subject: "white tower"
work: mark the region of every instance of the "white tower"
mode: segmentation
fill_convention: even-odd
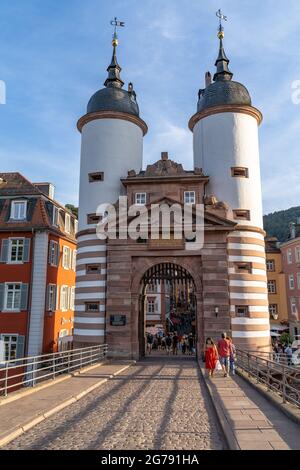
[[[199,98],[197,112],[188,123],[194,137],[194,166],[202,169],[210,178],[207,188],[207,196],[216,196],[218,200],[226,202],[232,210],[232,219],[237,222],[236,230],[228,237],[228,258],[230,307],[232,318],[232,335],[236,343],[246,348],[268,348],[270,339],[267,286],[263,223],[258,134],[258,126],[262,120],[262,113],[252,106],[251,98],[247,89],[241,84],[232,80],[233,75],[228,68],[229,61],[223,47],[224,32],[221,23],[218,35],[220,43],[216,65],[217,69],[212,84],[206,75],[206,88],[199,91]]]
[[[94,94],[88,103],[87,112],[78,122],[78,128],[82,135],[79,204],[79,221],[77,267],[76,296],[74,340],[77,345],[103,342],[105,333],[105,302],[106,280],[106,243],[97,239],[96,230],[97,219],[96,212],[99,205],[105,203],[115,203],[123,191],[120,178],[127,176],[128,169],[134,169],[138,172],[142,169],[143,147],[143,137],[147,131],[147,125],[139,118],[139,110],[132,84],[128,85],[128,91],[122,89],[124,84],[120,76],[121,68],[117,62],[116,51],[118,44],[116,30],[112,41],[113,51],[111,63],[108,68],[108,76],[104,84],[105,87]],[[123,24],[114,21],[115,26]]]

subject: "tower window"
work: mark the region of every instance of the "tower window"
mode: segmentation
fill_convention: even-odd
[[[235,313],[236,317],[249,317],[249,307],[247,306],[236,306],[235,309]]]
[[[96,172],[94,173],[89,173],[89,181],[90,183],[95,182],[99,182],[104,181],[104,173],[102,172]]]
[[[99,223],[101,219],[101,216],[100,216],[96,214],[88,214],[87,217],[87,224],[89,224],[90,225]]]
[[[252,263],[238,262],[236,263],[235,264],[235,271],[238,273],[251,274],[252,272]]]
[[[239,220],[250,220],[250,211],[248,210],[235,210],[233,211],[234,219]]]
[[[248,168],[244,167],[232,167],[231,169],[231,173],[232,177],[238,177],[249,178],[249,172]]]
[[[87,302],[89,303],[85,303],[86,311],[87,312],[99,312],[100,308],[100,303],[98,302]]]
[[[101,272],[101,265],[99,264],[91,264],[86,266],[86,274],[100,274]]]
[[[195,191],[188,191],[184,192],[184,203],[187,204],[195,204],[196,200],[195,193]]]
[[[271,294],[276,294],[277,290],[276,285],[276,281],[274,280],[268,280],[267,285],[268,289],[268,293]]]
[[[145,193],[136,193],[135,196],[135,204],[138,205],[144,205],[146,204],[147,194]]]

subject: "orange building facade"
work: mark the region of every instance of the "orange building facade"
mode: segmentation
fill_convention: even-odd
[[[47,183],[33,184],[18,173],[0,173],[0,361],[11,360],[22,357],[57,351],[71,347],[73,339],[75,286],[77,220],[71,212],[54,200],[53,186]]]
[[[271,337],[273,334],[273,338],[279,337],[281,333],[289,329],[288,325],[289,319],[285,272],[284,273],[282,255],[277,238],[273,237],[267,237],[265,241],[266,243],[266,256],[267,274],[268,292],[269,308],[271,332]]]

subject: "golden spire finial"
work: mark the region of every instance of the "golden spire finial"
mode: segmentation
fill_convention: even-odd
[[[114,26],[114,32],[112,41],[112,45],[113,47],[117,47],[119,43],[118,40],[117,31],[117,27],[124,27],[125,25],[125,23],[117,20],[117,17],[115,17],[114,20],[113,20],[109,23]]]
[[[222,25],[222,20],[227,21],[228,18],[222,12],[220,8],[216,13],[216,16],[219,18],[220,22],[218,33],[218,38],[221,39],[219,40],[224,39],[225,35],[223,26]]]

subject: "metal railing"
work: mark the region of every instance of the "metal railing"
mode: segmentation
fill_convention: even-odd
[[[46,380],[54,379],[63,374],[69,374],[78,371],[87,366],[95,364],[106,357],[108,346],[105,344],[84,348],[71,350],[55,353],[17,359],[12,360],[0,363],[0,396],[7,396],[9,392],[15,391],[23,387],[33,387]]]
[[[296,366],[293,362],[293,356],[289,356],[285,353],[265,352],[250,351],[252,350],[248,351],[247,352],[254,355],[258,355],[263,358],[267,360],[282,364],[289,366]]]
[[[300,371],[299,367],[289,366],[285,364],[277,362],[267,356],[268,352],[264,358],[265,353],[259,352],[250,352],[239,350],[236,351],[236,366],[247,373],[249,377],[255,378],[257,383],[260,383],[266,386],[268,390],[274,392],[282,397],[283,404],[288,402],[300,407]]]

